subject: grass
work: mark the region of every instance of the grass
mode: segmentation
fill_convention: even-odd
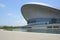
[[[19,28],[23,28],[20,26],[0,26],[0,29],[12,29]]]

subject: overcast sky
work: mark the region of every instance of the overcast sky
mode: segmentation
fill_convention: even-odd
[[[48,4],[53,6],[57,8],[60,8],[60,0],[0,0],[0,25],[4,26],[3,25],[18,26],[22,26],[27,25],[27,24],[21,13],[21,6],[26,3],[32,2],[36,2]]]

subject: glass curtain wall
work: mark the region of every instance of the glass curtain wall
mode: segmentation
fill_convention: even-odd
[[[36,24],[51,24],[56,23],[60,23],[60,18],[33,18],[28,20],[28,25],[29,23]]]

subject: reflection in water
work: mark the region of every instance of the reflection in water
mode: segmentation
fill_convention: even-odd
[[[53,33],[60,34],[60,29],[37,29],[25,28],[18,28],[14,29],[7,29],[11,31],[15,31],[26,32],[33,32],[44,33]]]
[[[20,28],[16,29],[12,29],[12,31],[18,31],[23,32],[27,32],[27,29],[23,28]]]
[[[32,29],[27,31],[34,32],[45,33],[53,33],[60,34],[60,29]]]

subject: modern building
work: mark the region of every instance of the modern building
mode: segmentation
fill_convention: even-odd
[[[54,28],[60,28],[60,9],[58,9],[50,5],[49,5],[42,3],[38,3],[33,2],[25,4],[24,4],[21,9],[22,14],[26,20],[28,25],[25,27],[32,27],[34,29],[41,29]]]

